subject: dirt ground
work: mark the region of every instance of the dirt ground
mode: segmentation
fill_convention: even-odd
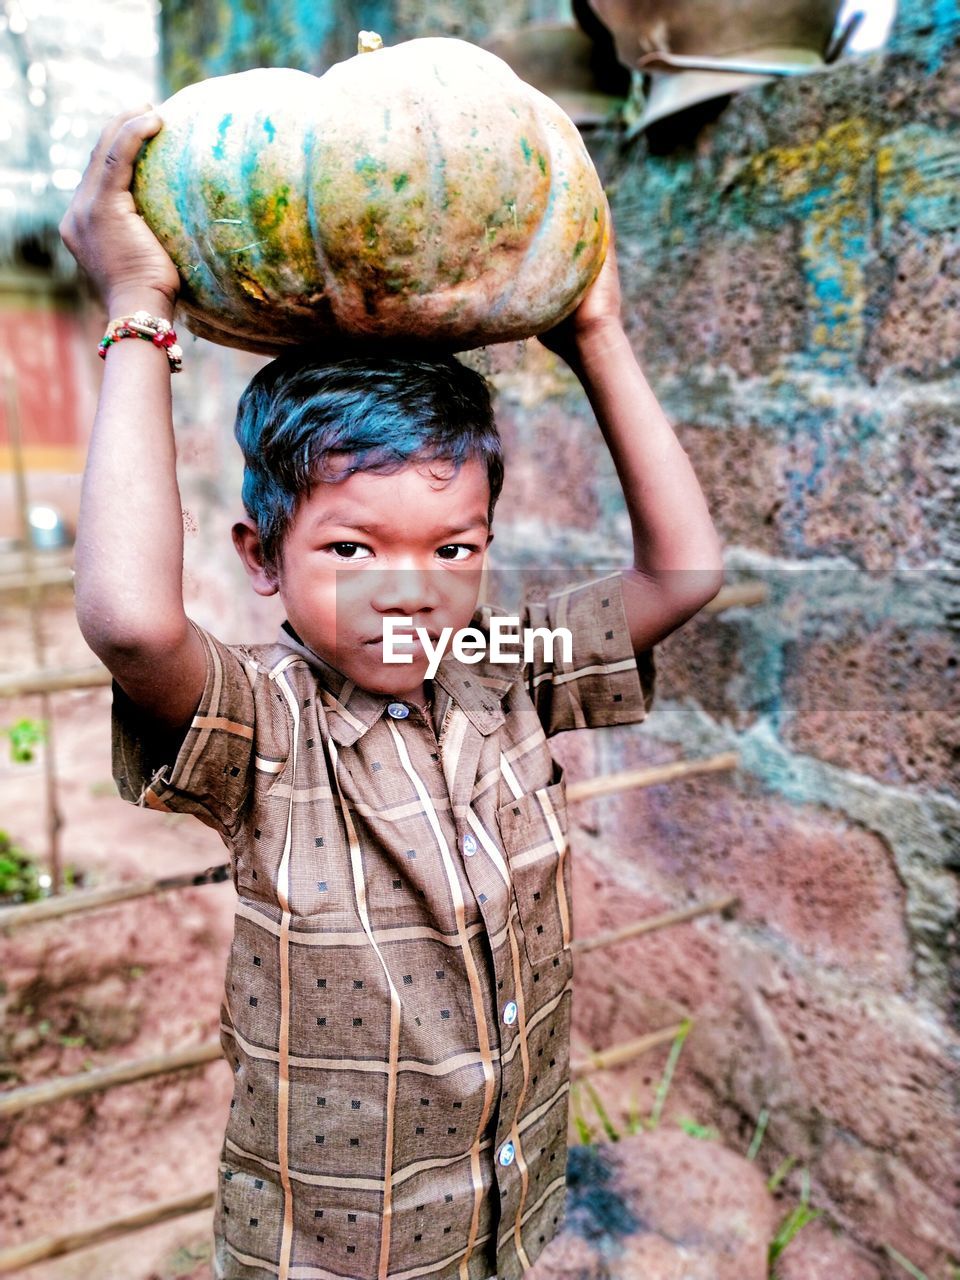
[[[220,995],[232,923],[233,889],[229,883],[171,893],[0,935],[0,1089],[147,1056],[216,1037]],[[84,1228],[159,1201],[211,1189],[231,1091],[229,1068],[219,1063],[26,1112],[0,1125],[0,1238],[5,1246]],[[226,861],[226,851],[216,835],[189,819],[137,810],[117,797],[110,774],[109,689],[53,695],[52,701],[63,858],[91,887],[207,868]],[[209,1213],[199,1213],[21,1272],[32,1280],[146,1280],[209,1276]],[[41,856],[46,846],[42,759],[15,765],[0,738],[0,826],[21,846]],[[70,594],[50,594],[43,627],[49,665],[87,665],[93,661],[76,628]],[[16,600],[0,601],[0,671],[6,673],[34,667],[26,612]],[[40,718],[39,698],[4,701],[0,729],[24,717]]]

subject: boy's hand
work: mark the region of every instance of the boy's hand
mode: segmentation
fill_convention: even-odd
[[[178,270],[136,209],[130,189],[134,162],[142,144],[163,126],[158,114],[150,108],[119,114],[105,126],[60,226],[60,233],[67,247],[97,287],[111,316],[144,307],[172,317],[180,285]]]
[[[611,327],[619,329],[621,325],[621,292],[614,243],[611,230],[611,239],[604,262],[598,275],[574,312],[558,325],[538,336],[538,340],[576,369],[583,345],[590,338]]]

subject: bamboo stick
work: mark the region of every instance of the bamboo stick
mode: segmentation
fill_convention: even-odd
[[[679,924],[706,914],[721,912],[737,904],[740,900],[735,896],[730,896],[713,901],[695,905],[640,920],[616,930],[610,931],[590,938],[572,941],[572,950],[576,953],[582,954],[616,945],[637,936]]]
[[[171,1219],[211,1208],[215,1198],[214,1191],[204,1191],[155,1204],[120,1217],[104,1221],[92,1227],[56,1236],[50,1236],[0,1251],[0,1274],[10,1273],[43,1260],[61,1256],[135,1232]]]
[[[569,803],[596,798],[620,791],[644,788],[686,777],[732,770],[738,766],[739,759],[736,753],[728,752],[698,760],[680,760],[657,766],[605,775],[569,784],[567,788],[567,799]]]
[[[97,665],[77,668],[51,668],[0,676],[0,698],[9,698],[35,694],[50,693],[107,686],[111,683],[111,675],[105,667]]]
[[[718,593],[701,611],[712,615],[734,607],[750,607],[764,603],[768,599],[769,593],[767,584],[761,581],[753,581],[724,586]]]
[[[184,875],[78,892],[52,899],[0,909],[0,930],[14,929],[179,888],[221,882],[229,877],[229,865],[223,864],[199,874],[188,873]],[[730,770],[736,767],[738,759],[735,753],[724,753],[704,760],[678,761],[645,769],[617,773],[570,784],[567,790],[568,802],[573,803],[624,790],[645,788],[685,777]],[[719,909],[708,905],[703,911]],[[702,909],[694,908],[697,915]]]
[[[42,592],[37,580],[37,562],[29,516],[29,502],[19,402],[14,368],[8,364],[5,370],[5,392],[7,425],[13,457],[15,489],[24,550],[24,561],[28,585],[27,598],[34,659],[42,675],[46,665],[46,646],[43,633]],[[60,893],[62,882],[60,835],[63,822],[59,804],[56,769],[55,731],[48,691],[41,692],[41,713],[44,730],[42,760],[44,779],[44,796],[47,836],[47,856],[54,896]]]
[[[222,1056],[222,1049],[218,1040],[210,1040],[202,1044],[189,1046],[141,1059],[58,1078],[19,1088],[0,1094],[0,1119],[9,1118],[29,1109],[58,1102],[165,1074],[170,1074],[208,1064]]]
[[[670,1026],[635,1039],[618,1044],[576,1060],[571,1063],[571,1079],[575,1081],[596,1072],[610,1069],[625,1064],[651,1049],[668,1042],[672,1042],[683,1029],[684,1023]]]
[[[206,1065],[222,1057],[220,1041],[210,1040],[199,1045],[189,1046],[150,1057],[23,1087],[0,1094],[0,1119],[9,1119],[28,1110],[166,1074],[172,1074]],[[603,1070],[620,1064],[676,1036],[681,1027],[673,1027],[654,1032],[638,1039],[612,1046],[605,1050],[574,1063],[572,1069],[574,1080],[594,1070]]]
[[[74,581],[74,571],[70,566],[45,564],[37,568],[32,580],[26,572],[0,572],[0,594],[12,594],[28,590],[33,585],[40,587],[51,587],[72,585]]]
[[[95,687],[110,684],[110,675],[106,668],[96,666],[87,668],[67,668],[18,673],[0,678],[0,698],[36,693],[54,692]],[[730,608],[756,605],[765,601],[769,595],[766,583],[750,582],[723,588],[702,611],[710,613],[718,613]],[[73,569],[52,567],[38,572],[37,582],[41,585],[56,585],[72,581]],[[0,591],[25,588],[29,585],[26,575],[0,575]]]
[[[105,907],[176,889],[225,882],[230,879],[230,864],[222,864],[198,873],[185,873],[155,880],[139,881],[88,890],[81,890],[54,898],[0,908],[0,930],[13,929]]]
[[[215,1192],[205,1192],[160,1203],[119,1218],[109,1220],[89,1229],[54,1237],[48,1237],[0,1251],[0,1274],[5,1274],[45,1259],[64,1255],[159,1223],[166,1220],[209,1208],[214,1204]],[[597,1072],[625,1064],[646,1052],[665,1043],[672,1042],[686,1025],[681,1023],[588,1055],[571,1063],[571,1080],[576,1081]],[[210,1056],[179,1065],[199,1065],[220,1055],[220,1044],[211,1042],[192,1051],[196,1056],[201,1049],[209,1051]]]
[[[0,1095],[0,1119],[11,1117],[31,1108],[56,1102],[163,1074],[173,1073],[203,1065],[221,1056],[220,1042],[211,1040],[201,1045],[187,1047],[151,1057],[24,1087]],[[573,949],[582,953],[614,945],[634,935],[685,921],[710,911],[721,910],[737,901],[731,897],[645,920],[607,934],[573,943]],[[604,1069],[658,1044],[676,1034],[676,1029],[669,1029],[614,1047],[578,1065],[582,1075],[591,1062],[598,1069]],[[619,1053],[627,1053],[627,1058],[609,1057]]]

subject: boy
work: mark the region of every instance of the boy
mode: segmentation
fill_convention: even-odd
[[[120,341],[110,347],[86,472],[77,545],[77,611],[85,637],[115,676],[115,770],[122,795],[141,804],[196,813],[231,846],[239,898],[223,1008],[223,1044],[236,1076],[216,1207],[216,1275],[233,1280],[414,1280],[516,1280],[554,1235],[563,1212],[571,977],[569,878],[564,781],[545,740],[561,730],[641,721],[650,696],[649,649],[715,595],[722,574],[716,537],[691,467],[636,364],[621,326],[614,256],[573,317],[546,339],[579,374],[622,479],[634,535],[634,567],[524,607],[522,625],[569,629],[573,656],[550,659],[542,648],[525,666],[427,661],[439,638],[473,624],[487,634],[495,611],[476,602],[503,470],[500,446],[483,382],[452,359],[346,358],[292,352],[259,372],[239,403],[236,433],[245,453],[244,518],[234,528],[234,541],[256,592],[281,595],[288,616],[278,644],[250,649],[223,645],[188,621],[182,601],[182,537],[167,358],[144,341]],[[128,187],[137,150],[161,123],[152,112],[120,117],[105,129],[62,227],[65,240],[100,289],[112,319],[143,309],[156,329],[173,317],[178,273],[135,211]],[[387,664],[386,624],[424,639],[396,647],[413,661]]]

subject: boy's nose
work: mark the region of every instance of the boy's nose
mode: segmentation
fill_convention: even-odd
[[[436,570],[410,567],[411,568],[383,570],[378,576],[371,599],[373,606],[381,613],[391,612],[412,616],[425,609],[435,607],[439,601],[438,585],[436,581]]]

